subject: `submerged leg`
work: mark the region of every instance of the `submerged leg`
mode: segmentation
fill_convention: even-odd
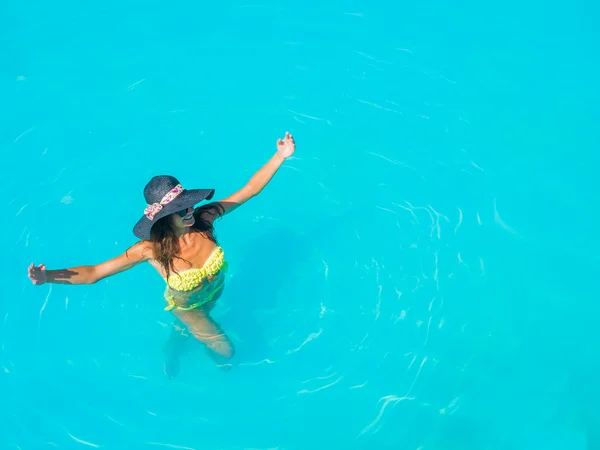
[[[211,357],[218,363],[224,363],[234,355],[234,348],[229,338],[221,328],[217,322],[212,319],[206,309],[197,309],[189,311],[173,310],[174,315],[182,321],[187,326],[189,331],[196,339],[204,344],[207,348]]]
[[[173,324],[170,336],[164,347],[165,356],[164,367],[164,372],[167,377],[171,379],[175,378],[179,374],[180,362],[180,354],[184,343],[190,336],[185,327],[176,320]]]

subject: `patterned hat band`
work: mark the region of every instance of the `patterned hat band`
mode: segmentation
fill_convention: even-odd
[[[181,184],[178,184],[166,194],[162,198],[159,203],[154,203],[147,206],[144,211],[144,214],[151,222],[157,214],[163,209],[163,207],[172,201],[180,195],[184,190]]]

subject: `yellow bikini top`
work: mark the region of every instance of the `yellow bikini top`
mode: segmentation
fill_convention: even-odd
[[[226,264],[224,258],[224,253],[221,247],[217,246],[213,251],[207,260],[201,268],[195,268],[172,274],[167,279],[168,286],[178,291],[189,291],[194,289],[201,285],[205,279],[216,276]]]

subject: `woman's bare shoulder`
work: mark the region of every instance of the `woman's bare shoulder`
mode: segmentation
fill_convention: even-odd
[[[201,218],[210,222],[212,222],[223,214],[223,208],[219,202],[215,202],[203,205],[196,208],[193,215],[197,218]]]
[[[153,244],[149,241],[139,241],[132,245],[127,251],[128,254],[135,259],[144,260],[148,260],[153,259]]]

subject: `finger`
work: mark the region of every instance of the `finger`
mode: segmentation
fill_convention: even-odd
[[[46,266],[43,264],[42,263],[39,267],[40,269],[44,271],[46,270]]]

